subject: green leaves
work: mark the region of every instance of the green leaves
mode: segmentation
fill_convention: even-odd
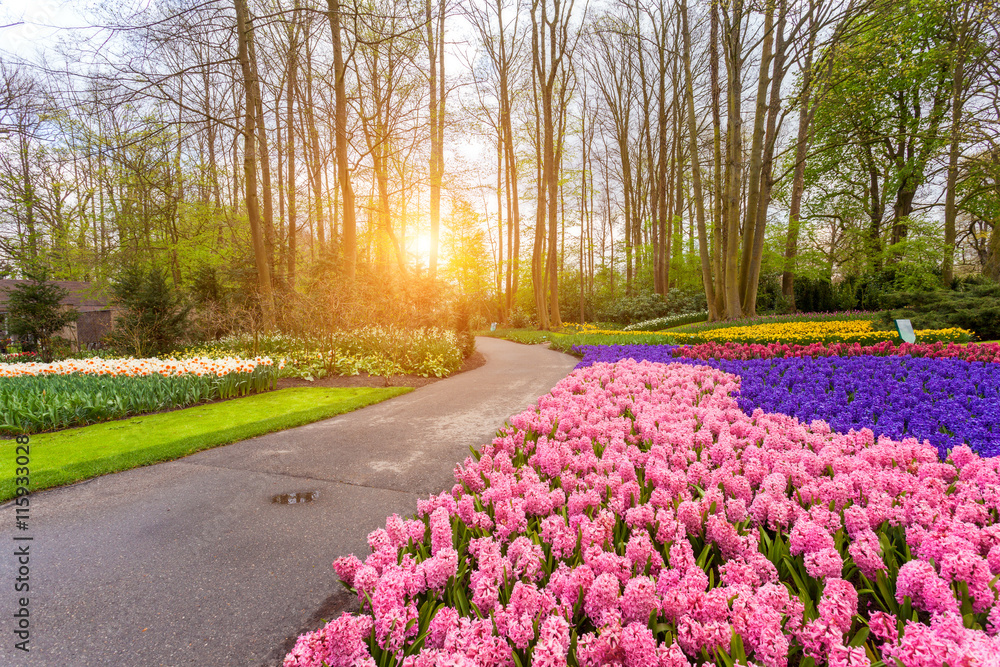
[[[221,377],[210,375],[199,376],[190,374],[173,376],[154,374],[143,376],[113,376],[76,373],[68,375],[26,376],[0,379],[0,434],[34,433],[119,419],[132,415],[189,406],[217,399],[226,399],[266,391],[272,388],[277,372],[276,367],[260,365],[252,372],[233,372]]]

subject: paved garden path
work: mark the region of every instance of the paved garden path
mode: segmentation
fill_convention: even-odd
[[[12,616],[14,605],[13,511],[8,503],[0,512],[0,622],[0,665],[56,665],[70,667],[210,666],[279,665],[289,638],[350,604],[331,567],[334,558],[350,553],[367,556],[366,536],[390,514],[412,515],[417,498],[451,488],[453,467],[468,454],[468,448],[489,441],[507,417],[526,408],[572,369],[576,359],[544,348],[479,337],[476,344],[487,360],[484,366],[368,408],[298,428],[251,439],[154,466],[140,468],[33,495],[30,575],[31,651],[27,656],[13,649]],[[279,505],[269,502],[274,494],[315,490],[319,497],[309,504]]]

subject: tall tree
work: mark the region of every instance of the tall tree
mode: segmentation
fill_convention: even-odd
[[[430,191],[430,245],[429,274],[432,280],[436,277],[440,236],[440,205],[442,180],[444,172],[444,136],[445,114],[444,30],[446,9],[446,0],[440,0],[437,9],[437,16],[434,15],[433,0],[425,0],[426,34],[429,68],[428,78],[429,90],[430,153],[429,173]]]
[[[561,328],[561,318],[559,310],[558,235],[559,180],[565,138],[558,128],[564,119],[573,79],[572,67],[569,63],[578,38],[572,31],[570,19],[575,0],[551,0],[551,8],[548,0],[534,0],[531,9],[533,33],[533,71],[541,107],[537,122],[540,127],[541,149],[541,171],[538,190],[538,213],[540,221],[547,221],[547,256],[544,279],[542,275],[540,252],[533,257],[533,278],[539,312],[539,324],[544,328]],[[545,228],[542,224],[536,224],[536,235]],[[548,310],[548,317],[543,319],[542,310]],[[540,247],[536,237],[536,250]]]
[[[355,201],[348,161],[347,116],[346,70],[343,54],[341,16],[341,5],[339,0],[327,0],[328,14],[332,37],[332,47],[334,60],[335,118],[335,149],[337,165],[337,176],[341,191],[343,215],[343,228],[341,245],[345,274],[349,281],[353,281],[356,275],[357,253],[357,230],[355,210]]]
[[[253,28],[245,0],[234,0],[237,22],[238,44],[238,58],[243,76],[245,124],[243,129],[244,149],[244,168],[246,203],[252,238],[264,326],[268,331],[275,327],[275,316],[270,262],[263,232],[257,193],[256,114],[259,107],[257,98],[259,87],[256,77],[256,68],[250,58],[251,50],[249,46],[253,39]]]

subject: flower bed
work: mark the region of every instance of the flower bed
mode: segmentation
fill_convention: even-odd
[[[66,360],[47,364],[31,363],[0,365],[0,433],[32,433],[123,418],[130,415],[188,406],[205,401],[230,398],[273,389],[281,364],[274,364],[270,358],[243,359],[229,357],[220,359],[194,358],[180,361],[151,358]]]
[[[626,331],[657,331],[687,324],[703,322],[708,319],[708,311],[695,312],[683,313],[660,317],[643,321],[626,326],[621,330]]]
[[[901,340],[895,331],[873,330],[871,321],[865,320],[846,321],[801,321],[759,324],[750,326],[732,326],[691,333],[673,331],[621,331],[603,330],[586,327],[572,338],[572,343],[578,345],[652,344],[677,343],[689,345],[708,344],[791,345],[833,345],[838,344],[868,346],[891,343],[902,344]],[[939,330],[916,330],[915,334],[917,341],[922,344],[967,342],[973,334],[963,329],[952,328]]]
[[[874,330],[871,320],[858,319],[852,320],[774,322],[747,326],[734,326],[687,334],[675,334],[677,342],[688,344],[711,342],[725,342],[761,344],[778,343],[805,345],[820,343],[857,343],[861,345],[871,345],[886,341],[899,341],[898,332]],[[914,331],[917,341],[923,343],[942,342],[962,342],[971,340],[972,332],[957,328]]]
[[[947,462],[939,462],[936,449],[912,440],[875,439],[871,431],[841,435],[819,420],[807,425],[785,415],[742,411],[733,397],[739,379],[713,367],[628,361],[577,369],[456,470],[457,485],[449,492],[418,503],[419,520],[404,521],[395,515],[368,537],[372,552],[363,563],[351,555],[334,563],[339,576],[360,598],[362,615],[344,615],[318,630],[301,636],[285,661],[286,667],[332,665],[624,665],[758,664],[764,667],[901,664],[905,667],[992,663],[1000,649],[995,577],[1000,571],[1000,459],[981,458],[966,447],[956,448]]]
[[[774,323],[793,322],[845,321],[856,320],[877,320],[880,316],[880,312],[856,311],[822,312],[804,313],[800,312],[777,315],[757,315],[736,320],[722,320],[684,326],[683,330],[688,333],[692,333],[738,326],[749,326]]]
[[[742,378],[738,404],[747,414],[759,409],[791,415],[805,422],[823,418],[837,431],[869,428],[878,436],[929,440],[944,459],[948,449],[965,444],[984,456],[1000,455],[1000,364],[982,362],[977,359],[996,360],[1000,354],[1000,345],[883,345],[866,348],[859,346],[705,346],[685,347],[661,346],[615,346],[578,348],[585,354],[581,366],[625,358],[663,362],[677,361],[710,365]],[[880,352],[888,356],[876,356],[864,352]]]
[[[408,328],[393,326],[367,326],[361,328],[337,331],[325,336],[296,336],[278,333],[274,334],[229,336],[220,340],[195,346],[173,355],[180,359],[194,355],[251,355],[262,354],[284,359],[286,364],[281,376],[312,379],[330,374],[353,375],[364,373],[383,376],[405,374],[444,377],[460,368],[464,359],[459,338],[455,331],[437,328]]]
[[[673,358],[683,357],[704,360],[711,359],[742,359],[841,356],[900,356],[961,359],[968,361],[978,361],[1000,363],[1000,343],[975,343],[959,344],[952,342],[919,343],[915,344],[884,341],[877,344],[863,346],[857,343],[816,343],[808,345],[795,345],[772,343],[766,345],[731,343],[718,344],[714,342],[682,346],[661,346],[669,349]]]

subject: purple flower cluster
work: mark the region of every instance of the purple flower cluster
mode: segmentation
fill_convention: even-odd
[[[666,363],[679,362],[710,366],[742,377],[738,405],[749,415],[756,409],[790,415],[805,423],[822,418],[835,430],[844,432],[869,428],[876,434],[898,439],[909,437],[930,441],[945,459],[947,451],[965,443],[982,456],[1000,455],[1000,364],[944,358],[913,358],[906,356],[805,357],[758,359],[691,359],[674,356],[676,346],[585,346],[581,368],[597,362],[612,362],[626,358]]]

